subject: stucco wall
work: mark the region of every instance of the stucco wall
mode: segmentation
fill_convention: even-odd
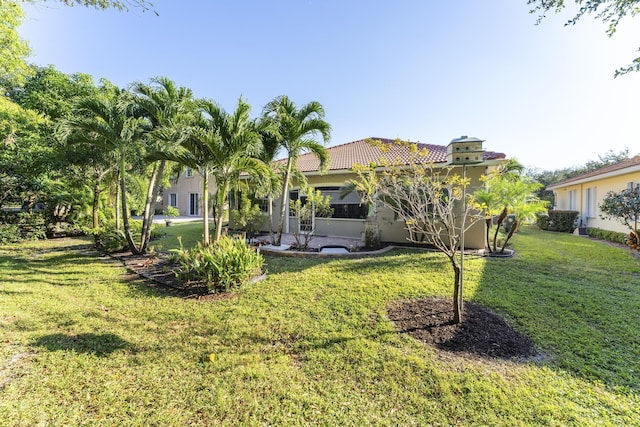
[[[170,187],[163,190],[163,207],[169,206],[169,198],[171,193],[175,193],[177,198],[177,207],[181,216],[189,216],[189,194],[192,193],[198,194],[200,205],[200,210],[197,216],[202,216],[203,184],[203,179],[201,175],[194,170],[193,176],[187,177],[185,171],[181,174],[177,181],[173,182]],[[214,180],[210,178],[209,187],[209,193],[211,194],[215,192],[215,185]]]
[[[364,230],[365,220],[347,219],[327,219],[317,218],[316,223],[316,234],[329,236],[362,238]],[[393,212],[381,206],[378,210],[378,223],[381,235],[381,240],[386,242],[407,243],[408,233],[404,226],[404,222],[394,218]],[[308,182],[312,187],[341,186],[349,179],[357,177],[352,173],[341,173],[339,174],[313,175],[308,177]],[[467,248],[479,249],[484,247],[484,222],[479,222],[465,233],[465,244]],[[486,171],[486,166],[468,166],[467,171],[467,176],[472,182],[467,191],[471,192],[482,184],[479,179]],[[279,199],[274,204],[274,227],[276,229],[280,206]],[[291,232],[297,225],[296,218],[288,217],[289,228],[285,227],[285,232]],[[268,231],[268,221],[264,221],[263,231]],[[461,167],[457,167],[458,173],[462,173]],[[290,189],[297,189],[295,185]]]
[[[606,220],[600,218],[600,210],[599,206],[608,192],[613,191],[617,192],[626,188],[628,182],[640,183],[640,172],[636,172],[600,179],[595,179],[592,181],[579,184],[568,185],[558,189],[554,190],[555,196],[555,208],[561,210],[569,210],[569,204],[570,194],[572,190],[576,190],[576,206],[574,210],[580,211],[580,218],[585,226],[599,228],[613,231],[628,232],[627,228],[616,220]],[[595,213],[589,215],[587,205],[587,188],[595,189],[595,198],[596,208]]]

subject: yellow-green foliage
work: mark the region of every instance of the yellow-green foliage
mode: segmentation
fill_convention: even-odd
[[[216,243],[206,246],[199,243],[192,249],[179,249],[174,251],[182,268],[180,277],[183,281],[203,283],[207,286],[210,292],[217,292],[226,291],[244,284],[250,277],[260,274],[264,260],[261,254],[251,247],[242,239],[226,236],[222,236]]]

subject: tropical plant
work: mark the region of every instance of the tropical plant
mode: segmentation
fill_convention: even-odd
[[[113,152],[117,160],[120,192],[123,196],[121,202],[122,216],[125,238],[132,253],[137,254],[142,253],[145,248],[137,246],[132,237],[129,220],[127,201],[127,163],[135,152],[139,151],[141,139],[150,126],[148,121],[136,115],[136,107],[128,93],[112,86],[110,93],[103,93],[95,96],[82,98],[78,100],[73,109],[73,116],[62,121],[60,129],[63,137],[67,140],[79,141],[91,144],[103,150]]]
[[[354,191],[360,195],[360,203],[365,204],[368,208],[367,220],[365,224],[365,231],[364,240],[366,248],[377,248],[380,244],[380,234],[377,219],[378,189],[378,173],[376,170],[376,164],[372,163],[368,165],[353,164],[352,171],[357,174],[357,179],[351,179],[347,181],[341,192],[341,199]]]
[[[298,224],[292,231],[298,249],[307,250],[309,244],[313,238],[315,231],[315,218],[324,218],[331,217],[333,210],[331,206],[331,197],[323,195],[321,191],[309,187],[305,189],[307,194],[304,198],[304,202],[301,197],[294,201],[290,201],[290,209],[293,215],[297,216]]]
[[[507,230],[507,235],[502,244],[499,253],[504,253],[507,244],[522,222],[535,220],[537,213],[546,211],[547,202],[541,200],[534,194],[542,185],[522,174],[523,166],[511,158],[482,178],[485,185],[475,191],[471,200],[474,207],[484,214],[486,235],[485,242],[487,250],[491,253],[498,252],[498,235],[509,215],[513,215],[514,221]],[[490,239],[490,232],[494,224],[496,225],[492,241]]]
[[[136,95],[134,100],[151,123],[152,129],[146,135],[146,159],[152,162],[152,168],[148,184],[144,208],[141,247],[145,249],[149,243],[157,199],[159,195],[168,156],[164,154],[173,151],[183,138],[187,128],[187,123],[185,117],[192,113],[193,99],[192,91],[185,87],[177,87],[174,82],[165,77],[155,77],[149,85],[138,82],[133,84],[132,89]]]
[[[181,245],[180,249],[172,251],[175,255],[182,268],[177,274],[179,279],[187,284],[194,283],[204,284],[210,292],[223,292],[239,286],[252,277],[260,274],[264,261],[263,256],[242,239],[227,236],[223,236],[211,245],[204,245],[200,243],[190,250],[185,250]]]
[[[320,170],[324,169],[328,161],[328,153],[325,147],[316,141],[317,134],[321,136],[325,144],[330,140],[331,126],[324,120],[325,110],[319,102],[313,101],[303,106],[299,109],[286,95],[275,98],[264,107],[263,114],[264,119],[271,122],[277,130],[279,144],[287,156],[282,185],[281,203],[275,244],[279,246],[284,226],[284,221],[287,214],[287,203],[290,180],[298,158],[303,153],[310,152],[316,155],[320,162]]]
[[[232,210],[230,216],[235,226],[244,231],[248,239],[253,239],[264,218],[261,210],[259,204],[253,204],[245,192],[241,192],[238,209]]]

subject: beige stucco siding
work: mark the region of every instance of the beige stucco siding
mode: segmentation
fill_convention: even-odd
[[[603,178],[599,178],[595,177],[591,180],[575,184],[569,184],[560,188],[554,189],[555,199],[555,208],[559,210],[570,210],[570,204],[571,194],[575,194],[575,204],[571,210],[575,210],[580,213],[579,220],[582,220],[582,225],[588,227],[594,227],[613,231],[628,232],[627,228],[616,220],[604,219],[600,218],[601,211],[599,207],[607,193],[612,191],[617,192],[627,188],[628,182],[640,183],[640,171]],[[594,201],[589,202],[592,196]]]
[[[200,207],[197,216],[202,216],[203,184],[203,179],[201,175],[194,171],[193,176],[187,177],[184,171],[176,181],[173,181],[170,187],[163,190],[163,207],[169,206],[170,194],[176,194],[177,206],[181,216],[189,216],[190,199],[190,194],[197,194],[199,199]],[[209,187],[209,194],[215,193],[215,184],[214,180],[210,178]]]
[[[316,218],[316,235],[341,237],[361,238],[364,232],[365,220],[353,219],[332,219]],[[392,211],[383,207],[378,208],[378,222],[381,240],[385,242],[398,243],[408,243],[408,234],[403,221],[396,219]],[[331,173],[329,174],[308,176],[309,185],[313,187],[323,187],[344,186],[347,180],[357,178],[354,173]],[[471,227],[465,235],[465,247],[479,249],[484,247],[484,222],[479,222]],[[471,182],[471,184],[467,191],[471,192],[481,185],[480,178],[486,171],[486,166],[469,166],[466,173]],[[285,223],[285,232],[292,232],[297,226],[297,220],[293,217],[288,217]],[[279,214],[280,204],[278,199],[274,204],[274,214],[276,218]],[[264,221],[263,231],[268,231],[268,221]],[[462,169],[458,166],[456,172],[462,174]],[[299,188],[294,184],[290,190],[295,190]],[[274,228],[277,227],[277,219],[274,219]]]

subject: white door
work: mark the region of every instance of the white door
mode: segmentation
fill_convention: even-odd
[[[199,195],[196,193],[189,193],[189,215],[194,216],[200,215],[199,214]]]

